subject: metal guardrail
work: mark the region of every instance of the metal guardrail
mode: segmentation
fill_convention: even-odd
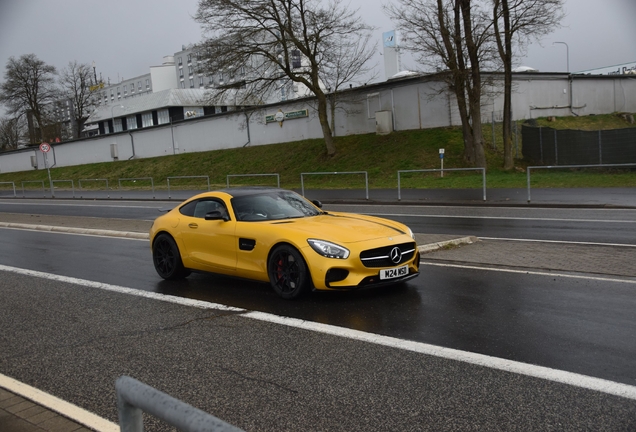
[[[168,199],[172,198],[171,197],[170,192],[170,179],[186,179],[203,178],[207,179],[207,188],[209,192],[210,190],[210,183],[209,176],[175,176],[171,177],[167,177],[168,193]]]
[[[75,194],[74,181],[72,180],[51,180],[51,185],[53,190],[53,188],[55,183],[68,182],[70,182],[72,187],[72,190],[73,198],[75,198]],[[55,196],[53,195],[52,195],[53,197]]]
[[[531,201],[531,170],[542,169],[558,169],[581,168],[603,168],[626,167],[636,167],[636,163],[628,163],[626,164],[606,164],[584,165],[567,165],[545,166],[528,166],[526,170],[527,176],[527,202],[530,203]]]
[[[11,184],[13,188],[14,196],[15,197],[17,196],[16,193],[15,183],[13,182],[0,182],[0,184]],[[43,185],[43,182],[42,183]],[[44,189],[44,186],[43,187]]]
[[[482,171],[482,183],[483,197],[483,201],[486,201],[486,168],[447,168],[445,169],[433,169],[411,170],[401,170],[397,171],[398,185],[398,201],[402,200],[401,199],[401,173],[426,172],[441,172],[442,176],[445,171]]]
[[[152,190],[153,198],[154,199],[155,199],[155,195],[154,182],[152,177],[144,177],[140,178],[122,178],[118,179],[118,190],[121,190],[121,182],[124,181],[135,181],[139,180],[144,181],[150,180]],[[121,197],[123,200],[123,195]]]
[[[116,381],[116,386],[118,414],[121,432],[143,432],[143,422],[142,413],[145,412],[166,422],[184,432],[242,432],[242,430],[188,404],[128,376],[121,376]]]
[[[272,174],[245,174],[227,175],[226,178],[226,185],[228,189],[230,186],[230,177],[256,177],[271,176],[275,176],[277,180],[277,187],[280,188],[280,178],[279,174],[276,173]]]
[[[40,183],[42,187],[43,198],[44,197],[46,196],[44,181],[23,181],[21,182],[22,192],[23,198],[25,198],[25,189],[24,184],[27,183]]]
[[[369,197],[368,175],[368,171],[351,171],[347,172],[318,172],[302,173],[300,174],[301,180],[301,193],[303,197],[305,195],[304,190],[304,175],[331,175],[354,174],[364,174],[365,178],[365,190],[366,194],[365,197],[368,201]]]
[[[81,193],[82,189],[82,181],[87,182],[95,182],[102,181],[106,183],[106,185],[107,197],[110,198],[109,190],[109,186],[108,179],[80,179],[79,181],[78,179],[79,190]],[[80,195],[80,198],[82,198],[82,195]]]

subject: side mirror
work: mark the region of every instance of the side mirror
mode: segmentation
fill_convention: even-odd
[[[218,220],[229,221],[229,217],[228,216],[225,212],[220,211],[216,210],[218,211],[213,211],[206,214],[205,216],[205,220]]]
[[[316,207],[321,208],[322,208],[322,203],[318,200],[313,200],[311,201]]]

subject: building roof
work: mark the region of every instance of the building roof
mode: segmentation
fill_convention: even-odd
[[[162,91],[125,98],[119,101],[109,105],[100,105],[96,109],[90,116],[86,123],[94,123],[116,117],[121,117],[171,107],[196,107],[210,105],[210,103],[206,101],[204,89],[168,89]]]

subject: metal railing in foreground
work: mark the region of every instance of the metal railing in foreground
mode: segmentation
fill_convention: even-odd
[[[207,190],[210,191],[210,181],[209,176],[175,176],[171,177],[167,177],[168,195],[168,199],[172,198],[171,197],[170,193],[170,180],[173,179],[196,179],[200,178],[202,179],[206,179],[207,183]]]
[[[107,196],[107,198],[110,198],[109,188],[109,184],[108,179],[81,179],[78,181],[78,185],[80,193],[82,192],[82,182],[105,182],[106,186]],[[82,194],[81,196],[80,194],[80,198],[83,198]]]
[[[531,170],[542,169],[562,169],[585,168],[605,168],[628,167],[636,167],[636,163],[627,163],[625,164],[606,164],[584,165],[566,165],[544,166],[528,166],[526,170],[527,176],[527,202],[530,203],[531,201]]]
[[[12,185],[13,189],[14,197],[18,196],[16,194],[16,192],[15,183],[13,182],[0,182],[0,184],[8,184]]]
[[[41,184],[41,188],[43,195],[43,197],[46,197],[44,182],[43,180],[39,181],[40,180],[35,180],[31,181],[23,181],[21,182],[22,190],[22,194],[24,199],[25,197],[25,186],[24,188],[25,183],[37,183]]]
[[[486,172],[485,168],[446,168],[444,169],[433,169],[411,170],[401,170],[397,171],[398,185],[398,201],[402,200],[401,199],[401,173],[427,172],[439,172],[443,175],[444,172],[449,171],[482,171],[482,181],[483,201],[486,201]]]
[[[280,178],[279,174],[275,173],[273,174],[235,174],[227,175],[226,178],[226,184],[227,188],[230,188],[230,177],[260,177],[271,176],[275,176],[277,180],[277,187],[280,188]]]
[[[153,197],[155,200],[155,196],[154,181],[152,177],[142,177],[140,178],[119,178],[118,181],[118,188],[121,192],[122,186],[122,181],[129,182],[136,182],[137,180],[144,181],[150,181]],[[123,195],[121,197],[123,200]]]
[[[55,183],[71,183],[72,191],[72,197],[75,198],[75,192],[74,181],[72,180],[51,180],[52,197],[55,198],[53,190],[54,190],[54,187]]]
[[[369,197],[368,175],[368,171],[351,171],[347,172],[316,172],[302,173],[300,174],[301,180],[301,193],[303,197],[305,195],[304,190],[304,175],[332,175],[355,174],[364,174],[365,180],[365,197],[368,201]]]
[[[241,432],[242,430],[188,404],[128,376],[121,376],[115,382],[119,421],[121,432],[143,432],[143,424],[142,411],[152,415],[166,422],[184,432]]]

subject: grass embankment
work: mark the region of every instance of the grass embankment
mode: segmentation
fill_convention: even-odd
[[[462,158],[463,150],[462,134],[460,128],[438,128],[432,129],[398,132],[383,137],[374,134],[336,137],[337,154],[330,158],[325,155],[324,141],[320,139],[281,144],[175,155],[144,159],[110,162],[50,169],[53,180],[74,180],[77,188],[78,179],[108,179],[110,188],[117,188],[119,178],[152,177],[156,188],[167,187],[167,177],[184,176],[209,176],[213,187],[224,187],[228,174],[254,174],[279,173],[282,188],[300,188],[300,173],[329,172],[368,171],[369,188],[397,188],[397,170],[440,169],[439,148],[445,148],[444,168],[465,168]],[[532,174],[532,187],[636,187],[636,172],[628,170],[564,170],[555,171],[539,171]],[[502,171],[503,151],[501,142],[496,143],[496,151],[486,133],[486,154],[488,163],[487,188],[526,188],[526,161],[515,159],[515,171]],[[416,173],[402,174],[401,183],[402,188],[481,188],[481,176],[478,171],[453,173],[447,171],[441,179],[439,173],[429,174]],[[538,119],[539,125],[557,128],[584,129],[610,129],[620,127],[635,127],[616,115],[558,118],[553,121]],[[304,176],[305,188],[364,188],[364,176],[359,174],[345,175],[320,175]],[[48,177],[45,169],[24,172],[0,174],[0,182],[14,182],[17,188],[21,188],[22,182],[44,181],[48,188]],[[273,177],[240,177],[231,179],[231,185],[248,184],[275,185],[277,180]],[[192,187],[203,188],[206,180],[171,180],[171,187],[177,188]],[[82,188],[105,188],[105,182],[82,182]],[[41,187],[36,183],[27,183],[24,187]],[[58,187],[71,186],[59,182]],[[139,180],[138,185],[150,185]],[[121,186],[133,186],[129,181]],[[485,125],[485,132],[489,131],[490,125]]]

